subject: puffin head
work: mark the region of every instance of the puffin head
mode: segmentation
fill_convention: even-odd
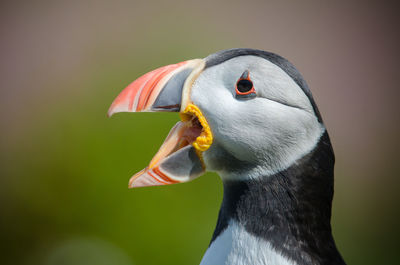
[[[109,116],[117,112],[166,111],[179,112],[181,120],[172,129],[158,152],[147,167],[132,177],[129,186],[136,187],[171,184],[189,181],[208,171],[215,171],[225,180],[236,180],[255,179],[275,174],[287,168],[314,149],[325,130],[320,114],[305,81],[295,67],[285,59],[275,54],[259,50],[249,49],[232,49],[218,52],[203,59],[196,59],[162,67],[140,77],[122,91],[112,104],[108,112]]]

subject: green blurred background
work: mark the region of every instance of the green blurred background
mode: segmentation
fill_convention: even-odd
[[[169,186],[127,190],[129,177],[147,165],[172,126],[178,119],[178,115],[161,113],[119,114],[108,120],[105,113],[112,101],[125,86],[142,74],[160,66],[194,58],[201,58],[222,49],[237,47],[249,47],[272,51],[282,55],[294,63],[309,83],[330,133],[337,156],[334,206],[332,222],[337,244],[348,264],[398,264],[399,236],[399,110],[399,22],[397,2],[369,1],[176,1],[48,1],[1,1],[0,6],[0,151],[0,225],[1,245],[0,264],[87,265],[198,264],[207,247],[215,225],[222,196],[221,180],[214,174],[208,174],[190,183]]]

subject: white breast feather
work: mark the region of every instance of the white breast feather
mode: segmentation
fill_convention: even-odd
[[[202,260],[200,265],[295,265],[296,263],[288,259],[274,249],[270,243],[249,233],[240,225],[236,222],[231,222],[224,232],[213,242],[206,252]]]

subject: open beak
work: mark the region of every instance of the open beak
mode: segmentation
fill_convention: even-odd
[[[129,187],[137,187],[163,185],[185,182],[189,181],[201,175],[205,172],[205,166],[202,157],[202,152],[208,149],[212,142],[212,134],[208,124],[200,109],[191,102],[190,97],[190,90],[194,82],[204,68],[204,60],[200,59],[195,59],[175,64],[165,66],[152,71],[142,76],[133,82],[120,93],[114,101],[108,112],[109,117],[118,112],[142,112],[167,111],[180,112],[181,121],[176,124],[171,130],[166,139],[147,167],[133,176],[129,182]]]

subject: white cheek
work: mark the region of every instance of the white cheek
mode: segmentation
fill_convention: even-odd
[[[271,175],[287,168],[297,160],[305,155],[315,147],[320,137],[324,131],[323,125],[318,122],[316,117],[308,112],[296,108],[292,108],[273,101],[259,98],[250,101],[242,102],[233,102],[237,99],[230,99],[227,97],[223,100],[216,100],[216,97],[212,97],[197,103],[201,109],[205,109],[204,113],[208,120],[213,132],[214,141],[224,148],[227,152],[238,160],[254,164],[254,170],[246,172],[246,176],[243,176],[242,172],[228,171],[218,173],[224,178],[241,178],[245,177],[250,178],[259,177],[259,175]],[[210,111],[202,104],[211,104],[215,107]]]

